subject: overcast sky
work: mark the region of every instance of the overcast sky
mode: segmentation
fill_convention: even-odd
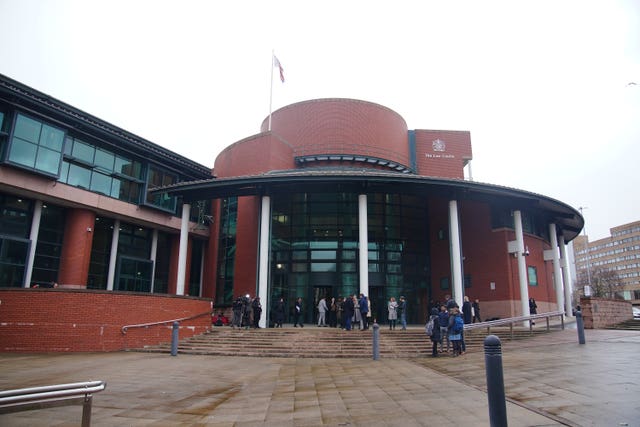
[[[268,116],[272,48],[285,69],[284,85],[274,76],[273,109],[308,99],[332,97],[358,98],[387,106],[405,118],[410,129],[470,130],[473,150],[472,172],[474,180],[540,193],[584,210],[587,233],[592,241],[609,235],[609,228],[640,219],[640,0],[434,1],[307,1],[19,0],[0,0],[0,72],[84,111],[212,168],[219,152],[232,143],[259,132],[261,121]]]

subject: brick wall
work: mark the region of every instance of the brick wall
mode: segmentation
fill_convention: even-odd
[[[207,299],[169,295],[138,294],[75,289],[5,289],[0,289],[0,352],[62,352],[117,351],[130,348],[137,348],[171,341],[172,324],[128,329],[126,334],[122,334],[122,326],[172,320],[208,313],[180,323],[179,338],[183,339],[203,332],[211,327],[211,301]]]
[[[616,300],[601,298],[589,298],[581,297],[580,303],[584,324],[584,328],[589,329],[593,329],[604,328],[611,325],[614,325],[633,318],[632,305],[629,301]]]

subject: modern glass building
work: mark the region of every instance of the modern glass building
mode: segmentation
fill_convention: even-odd
[[[0,75],[0,287],[48,287],[56,283],[64,287],[163,293],[175,293],[176,283],[177,242],[181,220],[176,214],[181,211],[182,202],[179,197],[148,193],[152,189],[180,182],[211,177],[209,169],[6,77]],[[192,256],[188,291],[195,295],[201,295],[201,256],[209,236],[203,218],[210,212],[210,203],[195,203],[190,220],[193,230],[188,248]]]
[[[298,296],[305,300],[306,321],[311,321],[318,298],[363,293],[371,298],[374,318],[385,322],[388,298],[406,296],[410,322],[423,323],[430,303],[451,295],[460,302],[465,295],[480,300],[484,317],[504,317],[528,313],[527,298],[535,297],[540,311],[570,310],[570,289],[564,246],[578,235],[584,224],[580,212],[558,200],[505,186],[473,182],[468,171],[472,158],[471,137],[468,131],[409,129],[401,115],[379,104],[351,99],[322,99],[300,102],[280,109],[262,123],[262,131],[230,145],[218,155],[212,170],[8,78],[0,75],[0,287],[48,286],[142,293],[162,293],[210,298],[217,307],[228,308],[237,295],[261,296],[264,308],[261,324],[267,326],[273,300],[283,297],[290,309]]]

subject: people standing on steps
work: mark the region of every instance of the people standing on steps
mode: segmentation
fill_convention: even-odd
[[[273,311],[274,315],[274,324],[275,328],[282,328],[282,325],[284,321],[285,315],[285,304],[284,299],[282,296],[276,303]]]
[[[440,338],[440,348],[441,352],[449,352],[451,347],[451,343],[449,339],[448,332],[449,317],[449,313],[445,305],[441,305],[440,310],[438,314],[439,318],[440,332],[441,337]],[[446,339],[446,351],[444,348],[444,342]]]
[[[464,324],[468,324],[472,322],[472,306],[468,296],[464,296],[463,301],[462,309]]]
[[[430,337],[432,344],[432,357],[438,357],[438,343],[441,343],[441,335],[440,331],[441,331],[439,320],[439,310],[435,307],[431,309],[431,313],[429,321],[433,320],[433,325],[432,334]]]
[[[355,306],[352,295],[348,295],[344,300],[343,309],[344,329],[348,331],[352,330],[352,319],[354,315]]]
[[[537,313],[537,305],[534,298],[529,298],[529,305],[530,315],[538,314]],[[535,325],[535,321],[531,321],[532,325]]]
[[[473,323],[478,322],[482,322],[480,315],[480,310],[479,299],[475,299],[475,300],[472,305],[473,315]]]
[[[259,323],[262,311],[262,305],[261,307],[260,297],[255,297],[252,302],[251,305],[253,313],[253,327],[257,329],[258,327],[259,329]]]
[[[459,308],[455,307],[450,310],[449,316],[448,333],[450,342],[451,341],[453,349],[453,356],[455,357],[460,355],[464,353],[462,349],[462,335],[461,337],[462,330],[459,329],[459,325],[464,325],[464,323]]]
[[[359,302],[360,318],[361,330],[365,330],[368,329],[367,316],[367,314],[369,310],[369,304],[368,299],[362,292],[360,295]]]
[[[294,327],[297,327],[299,323],[301,328],[304,327],[303,322],[303,300],[300,296],[296,300],[295,306],[294,317]]]
[[[390,297],[388,304],[388,314],[389,326],[389,330],[395,330],[397,320],[398,316],[397,310],[398,304],[396,301],[395,297]]]
[[[326,314],[328,310],[325,297],[322,297],[319,302],[317,306],[318,312],[318,321],[317,326],[320,327],[325,327],[327,326],[326,321]]]
[[[335,328],[337,324],[337,305],[336,298],[332,297],[329,303],[328,320],[329,327],[331,327]]]
[[[407,320],[407,304],[406,300],[404,296],[400,296],[400,300],[398,306],[398,310],[400,318],[401,329],[406,330],[407,323],[406,318]]]

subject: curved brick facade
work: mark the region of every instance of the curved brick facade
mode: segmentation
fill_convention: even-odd
[[[409,152],[407,140],[408,129],[405,120],[397,113],[383,106],[365,101],[349,99],[319,99],[292,104],[276,111],[272,114],[272,132],[281,137],[291,145],[296,156],[315,154],[358,154],[382,158],[406,165],[409,163]],[[267,130],[268,118],[262,124],[262,132]]]

